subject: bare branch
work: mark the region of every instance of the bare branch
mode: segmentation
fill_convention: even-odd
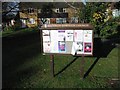
[[[69,3],[65,0],[63,1],[71,7],[71,8],[76,9],[78,8],[74,6]],[[74,5],[74,2],[73,3]]]
[[[3,15],[7,15],[10,11],[11,13],[13,9],[18,8],[18,4],[20,3],[17,4],[12,7],[11,8],[9,11],[5,11],[4,10]]]

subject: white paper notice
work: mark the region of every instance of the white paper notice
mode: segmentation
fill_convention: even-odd
[[[56,30],[51,30],[51,42],[56,41],[58,41],[58,31]]]
[[[92,42],[92,30],[84,30],[84,42]]]
[[[43,36],[50,36],[50,30],[43,30]]]
[[[76,45],[75,47],[75,42],[73,42],[72,47],[71,54],[74,55],[75,55],[76,51],[76,47],[75,49]]]
[[[73,41],[73,30],[66,30],[66,41]]]
[[[83,42],[73,42],[71,54],[73,55],[78,54],[83,54]]]
[[[58,30],[58,41],[65,41],[65,30]]]
[[[49,53],[50,51],[50,47],[51,49],[50,44],[50,42],[43,42],[43,49],[44,53]]]
[[[51,53],[59,53],[58,46],[58,41],[55,41],[51,42]]]
[[[50,36],[43,36],[43,41],[50,41]]]
[[[76,53],[79,54],[83,54],[83,42],[75,42],[76,44]]]
[[[50,41],[50,31],[48,30],[43,30],[43,41]]]
[[[74,33],[74,41],[79,41],[83,42],[83,30],[75,30]]]

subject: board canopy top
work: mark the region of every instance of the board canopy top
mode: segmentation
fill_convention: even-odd
[[[43,30],[48,29],[77,29],[88,30],[92,30],[93,28],[93,26],[91,24],[87,23],[82,23],[80,24],[45,24],[41,26],[42,31]]]

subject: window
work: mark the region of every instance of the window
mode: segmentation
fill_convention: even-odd
[[[59,13],[59,8],[57,8],[56,11],[56,13]]]
[[[33,18],[29,18],[28,23],[31,24],[35,24],[35,19]]]
[[[66,23],[66,18],[63,18],[63,23]]]
[[[41,13],[41,9],[38,9],[38,13]]]
[[[26,26],[26,19],[20,19],[22,23],[22,28],[25,28]]]
[[[71,17],[71,23],[78,23],[78,17]]]
[[[56,11],[56,13],[65,13],[66,12],[66,8],[57,8]]]
[[[32,8],[28,8],[28,13],[34,13],[34,9]]]
[[[46,24],[50,24],[50,18],[45,19],[48,20],[44,23]]]
[[[57,24],[61,24],[66,23],[66,18],[56,18],[56,22]]]
[[[56,23],[59,24],[60,23],[59,18],[56,18]]]
[[[63,8],[63,13],[66,13],[66,8]]]
[[[113,17],[119,17],[120,13],[120,10],[116,9],[113,9],[112,12]]]

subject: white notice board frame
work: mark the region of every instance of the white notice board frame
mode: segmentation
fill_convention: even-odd
[[[82,24],[84,25],[80,24],[67,24],[62,26],[61,24],[53,24],[51,25],[47,25],[49,26],[44,25],[42,28],[42,45],[43,53],[44,55],[49,54],[53,54],[51,55],[55,54],[70,55],[83,56],[81,55],[88,56],[93,56],[93,27],[89,24]]]

